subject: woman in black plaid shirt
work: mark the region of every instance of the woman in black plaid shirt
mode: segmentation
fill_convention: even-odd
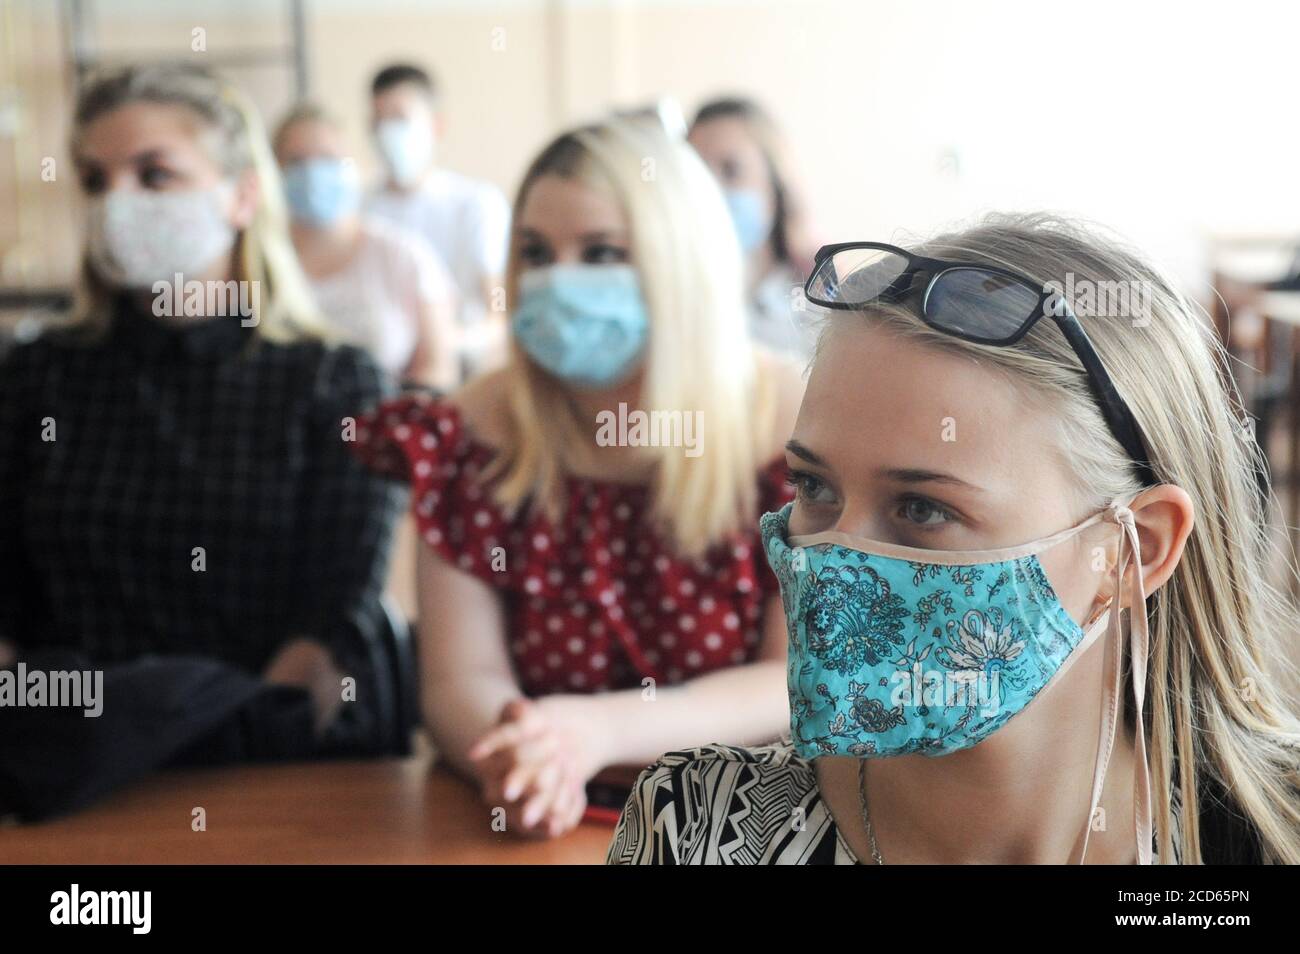
[[[287,237],[279,186],[262,131],[240,95],[206,72],[183,67],[142,67],[110,75],[84,90],[78,103],[72,150],[88,207],[88,243],[76,324],[14,349],[0,367],[0,641],[0,668],[56,649],[108,669],[152,656],[205,658],[248,681],[216,694],[231,705],[254,698],[270,684],[296,688],[305,732],[274,741],[253,727],[233,748],[246,753],[373,749],[381,729],[376,723],[367,642],[382,619],[379,602],[400,490],[364,470],[347,451],[352,415],[376,401],[385,390],[381,374],[365,353],[326,342]],[[171,747],[205,743],[207,709]],[[170,700],[169,722],[187,724],[186,700]],[[109,675],[104,723],[116,715]]]

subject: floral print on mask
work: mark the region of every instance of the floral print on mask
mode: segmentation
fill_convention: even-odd
[[[761,518],[760,530],[767,555],[781,588],[790,643],[788,672],[792,741],[804,757],[835,754],[878,757],[917,752],[938,756],[977,744],[1021,710],[1048,683],[1084,635],[1059,601],[1036,556],[970,565],[918,562],[882,556],[831,543],[792,548],[786,541],[791,505]]]

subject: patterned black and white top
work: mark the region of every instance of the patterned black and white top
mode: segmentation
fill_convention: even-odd
[[[787,739],[769,745],[749,748],[715,744],[667,754],[641,774],[627,802],[607,854],[607,865],[673,865],[864,864],[844,840],[819,790],[812,762],[795,754],[791,742]],[[1176,821],[1179,813],[1176,799],[1173,812]]]
[[[861,864],[843,838],[818,789],[812,762],[795,754],[788,740],[765,746],[744,748],[717,744],[667,754],[640,775],[619,822],[607,856],[607,864]]]

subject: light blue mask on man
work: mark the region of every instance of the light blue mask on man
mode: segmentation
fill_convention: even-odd
[[[1132,606],[1145,606],[1134,517],[1128,508],[1115,503],[1066,530],[1020,546],[980,551],[925,550],[856,538],[836,531],[789,537],[791,505],[762,517],[760,527],[766,555],[780,585],[789,636],[788,683],[793,747],[801,756],[845,755],[868,759],[915,753],[939,756],[966,749],[986,739],[1055,683],[1101,633],[1119,631],[1119,611],[1112,606],[1083,628],[1070,616],[1050,584],[1037,555],[1103,520],[1121,524],[1121,545],[1114,574],[1118,595],[1128,552],[1134,556]],[[1147,792],[1145,830],[1139,800],[1138,857],[1150,855],[1149,775],[1142,738],[1142,686],[1146,665],[1146,611],[1134,610],[1132,654],[1137,721],[1139,791]],[[1114,731],[1119,695],[1119,649],[1113,648],[1112,676],[1104,690],[1102,736]],[[1099,745],[1091,819],[1099,801],[1111,744]]]
[[[519,303],[512,316],[512,330],[521,347],[544,369],[564,380],[583,387],[596,388],[614,386],[628,377],[641,362],[649,334],[649,320],[636,269],[628,264],[587,265],[559,264],[527,270],[519,278]]]
[[[289,164],[282,174],[286,199],[293,218],[297,221],[313,227],[329,226],[355,211],[360,205],[360,187],[356,172],[351,164],[341,159],[329,157],[315,157]]]

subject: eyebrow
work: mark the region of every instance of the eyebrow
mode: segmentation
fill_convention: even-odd
[[[580,240],[589,242],[597,240],[615,238],[626,238],[628,230],[599,230],[582,233],[578,236]],[[521,225],[518,229],[519,234],[523,236],[545,238],[544,234],[535,228]]]
[[[938,483],[950,486],[962,488],[983,494],[984,489],[947,473],[922,469],[904,468],[894,468],[880,471],[880,476],[903,483]]]
[[[154,148],[143,151],[130,156],[126,161],[130,164],[136,164],[159,159],[164,155],[163,150]],[[76,164],[83,167],[102,164],[98,159],[80,154],[74,154],[73,159]]]
[[[906,484],[935,483],[964,488],[982,494],[984,489],[948,473],[918,468],[889,468],[878,472],[879,476]],[[819,455],[797,440],[792,439],[785,444],[786,450],[808,463],[824,468],[830,469],[826,461]]]
[[[130,161],[134,163],[139,163],[151,160],[156,160],[164,156],[164,152],[160,149],[149,149],[136,154],[130,157]]]
[[[803,460],[814,465],[824,467],[828,467],[825,461],[817,454],[794,438],[785,443],[786,450]]]

